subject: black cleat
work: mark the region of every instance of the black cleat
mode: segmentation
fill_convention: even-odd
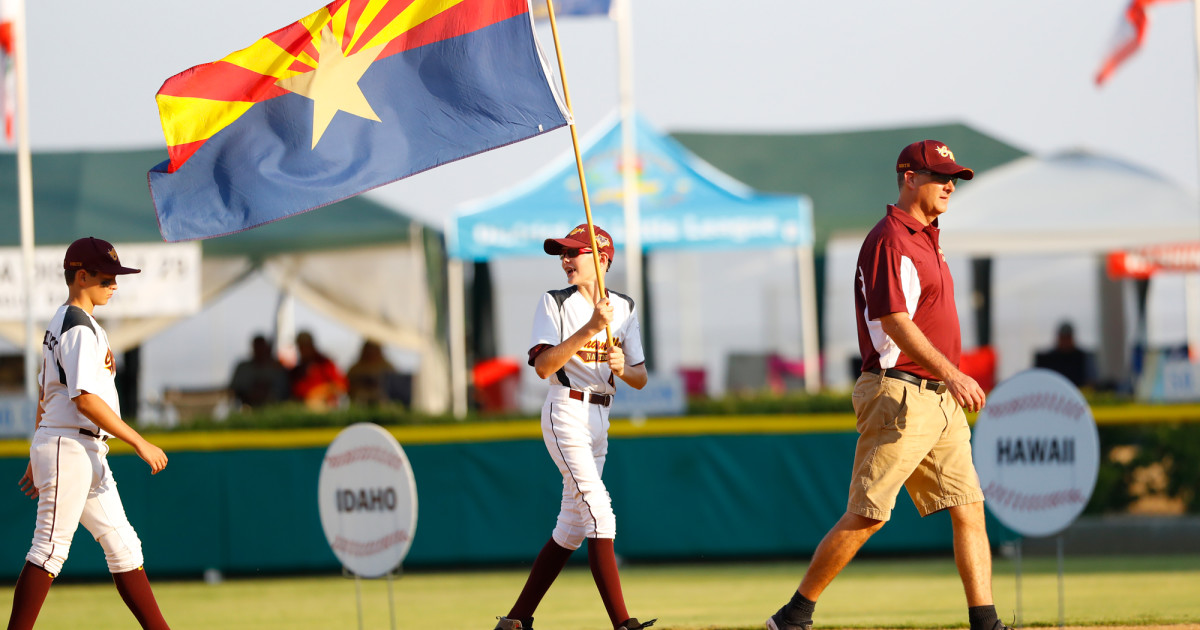
[[[785,620],[784,615],[785,607],[781,607],[778,611],[766,620],[766,626],[767,630],[811,630],[813,623],[809,621],[803,624],[795,624],[789,623]]]
[[[654,625],[657,619],[652,619],[645,622],[640,622],[635,618],[631,618],[622,623],[616,630],[640,630]]]

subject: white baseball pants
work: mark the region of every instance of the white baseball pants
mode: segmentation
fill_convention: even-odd
[[[609,494],[601,478],[608,447],[609,408],[569,398],[569,388],[552,386],[542,409],[541,422],[543,438],[550,455],[563,477],[563,491],[560,512],[552,536],[555,543],[567,549],[578,549],[586,538],[615,538],[616,522]]]
[[[142,543],[127,518],[106,458],[109,448],[103,440],[80,434],[78,429],[58,428],[39,428],[35,433],[30,451],[34,481],[39,491],[37,520],[31,548],[25,559],[57,577],[67,558],[75,531],[81,523],[102,546],[110,572],[117,573],[131,571],[143,565]]]

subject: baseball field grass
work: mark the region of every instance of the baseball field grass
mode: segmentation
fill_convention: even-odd
[[[625,566],[621,572],[631,614],[643,618],[660,617],[656,630],[757,630],[795,587],[805,566],[804,561],[763,563],[711,563]],[[173,629],[284,630],[357,629],[356,581],[339,576],[304,576],[300,577],[231,578],[212,585],[201,581],[156,580],[154,586],[162,608]],[[1200,554],[1164,557],[1122,556],[1066,558],[1064,584],[1066,625],[1117,628],[1168,626],[1200,627]],[[822,596],[816,619],[819,628],[948,628],[965,626],[965,604],[952,557],[921,559],[857,559]],[[397,629],[492,630],[495,616],[504,614],[524,582],[525,568],[499,570],[409,573],[392,581]],[[39,630],[112,630],[138,627],[110,583],[61,583],[53,587],[38,623]],[[537,612],[536,630],[608,630],[607,619],[586,566],[571,565],[555,584]],[[1058,626],[1058,581],[1054,558],[1026,558],[1022,565],[1022,626]],[[391,629],[387,580],[360,581],[364,628]],[[1017,606],[1014,561],[996,558],[994,576],[997,607],[1006,621],[1013,622]],[[12,597],[12,584],[1,589],[6,604]]]

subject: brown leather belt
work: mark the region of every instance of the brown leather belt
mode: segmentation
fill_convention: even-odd
[[[882,370],[878,369],[867,370],[874,374],[881,374],[885,377],[901,380],[938,393],[942,393],[947,389],[943,382],[923,378],[913,374],[893,368]]]
[[[104,442],[108,440],[110,436],[94,433],[84,428],[80,428],[79,433],[86,436],[98,439]]]
[[[603,394],[599,394],[570,389],[569,392],[569,397],[575,400],[584,401],[604,407],[610,406],[613,399],[613,395]]]

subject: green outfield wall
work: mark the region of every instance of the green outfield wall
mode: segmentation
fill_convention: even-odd
[[[618,514],[617,553],[634,560],[690,560],[808,555],[844,510],[855,439],[853,415],[811,415],[652,420],[642,423],[614,422],[604,477]],[[110,459],[127,512],[143,540],[147,569],[158,575],[197,576],[209,568],[232,574],[319,572],[340,570],[320,527],[316,493],[322,457],[338,429],[160,434],[153,438],[171,457],[168,468],[156,476],[124,445],[115,442]],[[561,493],[560,476],[545,450],[536,420],[444,426],[388,427],[406,450],[414,471],[419,499],[419,519],[406,567],[476,566],[530,561],[546,541],[554,525]],[[0,455],[0,577],[15,580],[30,542],[36,505],[16,487],[27,461],[28,442],[2,441]],[[903,492],[892,521],[869,542],[863,553],[949,552],[952,531],[945,512],[921,519]],[[106,574],[102,550],[81,527],[63,575],[87,577]],[[989,520],[993,543],[1013,538],[1012,532]]]

